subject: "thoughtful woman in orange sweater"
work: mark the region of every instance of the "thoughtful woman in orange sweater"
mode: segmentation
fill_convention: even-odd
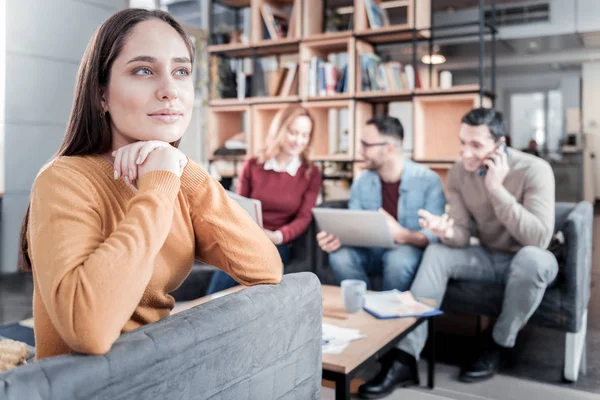
[[[298,105],[290,105],[276,114],[267,133],[266,146],[258,156],[248,159],[242,168],[236,193],[246,197],[260,200],[263,214],[263,224],[267,235],[277,247],[284,263],[288,260],[288,244],[306,230],[312,219],[312,211],[321,188],[321,175],[319,169],[310,162],[308,157],[314,129],[314,122],[308,110]],[[237,284],[233,278],[223,271],[216,271],[213,275],[206,294],[224,290]]]
[[[276,248],[246,212],[227,196],[221,186],[201,167],[184,156],[176,147],[189,123],[194,99],[194,91],[191,73],[194,51],[181,26],[165,12],[127,9],[110,17],[92,37],[80,65],[73,106],[64,141],[55,158],[40,172],[33,185],[30,206],[24,221],[21,238],[23,268],[32,270],[34,282],[33,308],[37,359],[73,352],[100,355],[108,352],[120,334],[169,316],[175,300],[168,294],[181,284],[190,271],[195,257],[218,267],[246,285],[279,283],[281,276],[281,260]]]

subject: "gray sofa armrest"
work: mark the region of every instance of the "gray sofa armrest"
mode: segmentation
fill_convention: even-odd
[[[563,315],[575,315],[574,320],[566,321],[569,331],[578,332],[581,326],[583,311],[587,309],[590,296],[591,274],[592,240],[592,234],[594,214],[592,204],[588,202],[579,202],[567,216],[562,229],[565,236],[566,250],[566,258],[562,273],[561,289],[563,293]]]
[[[0,399],[28,399],[263,399],[320,399],[321,375],[321,328],[322,312],[321,285],[313,273],[286,274],[280,285],[259,285],[216,299],[121,336],[106,356],[66,355],[47,359],[18,368],[0,376]]]

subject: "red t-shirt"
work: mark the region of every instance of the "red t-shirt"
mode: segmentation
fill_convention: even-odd
[[[321,172],[316,166],[312,167],[310,172],[307,176],[307,165],[301,165],[294,177],[287,173],[264,169],[264,165],[258,163],[256,158],[250,158],[245,163],[240,174],[237,193],[245,197],[260,200],[263,214],[263,225],[266,230],[280,230],[283,237],[283,243],[290,242],[306,230],[312,219],[312,208],[316,205],[316,201],[321,189]]]
[[[382,181],[382,208],[397,220],[398,205],[399,197],[400,197],[399,193],[400,181],[388,183]]]

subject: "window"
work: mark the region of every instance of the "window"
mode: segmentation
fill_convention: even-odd
[[[512,147],[521,150],[527,148],[531,140],[535,140],[539,153],[556,153],[559,148],[559,143],[563,136],[563,126],[564,122],[562,94],[561,90],[550,90],[544,91],[540,91],[521,93],[514,93],[510,95],[510,135]]]

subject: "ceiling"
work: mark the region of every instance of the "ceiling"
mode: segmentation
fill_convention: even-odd
[[[470,8],[479,6],[481,0],[431,0],[434,11],[447,11],[450,9],[458,10],[459,9]],[[496,5],[515,3],[532,2],[531,0],[496,0]],[[488,7],[492,6],[492,0],[484,0],[485,5]]]

